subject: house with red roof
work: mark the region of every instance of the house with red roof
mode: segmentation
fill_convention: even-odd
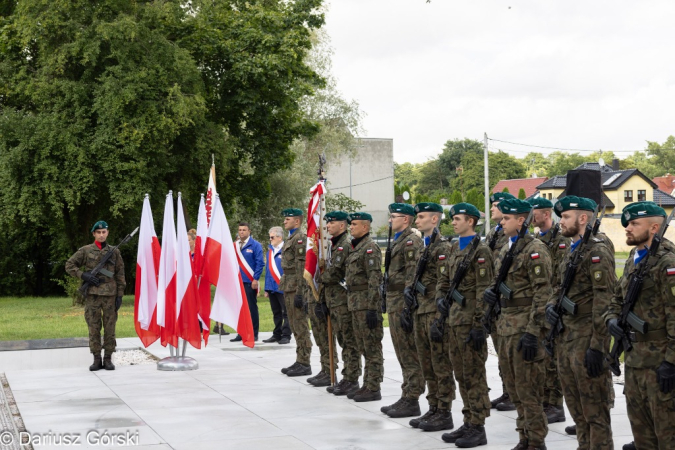
[[[492,193],[503,192],[504,188],[508,188],[509,193],[517,197],[520,189],[524,189],[527,200],[528,199],[534,196],[538,193],[537,187],[547,181],[548,177],[538,177],[534,178],[528,178],[504,180],[499,181],[492,189]]]
[[[668,173],[661,177],[656,177],[651,180],[658,186],[658,189],[670,195],[675,195],[675,175],[670,175],[672,174]]]

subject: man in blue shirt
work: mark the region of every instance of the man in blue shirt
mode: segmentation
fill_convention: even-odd
[[[281,265],[283,243],[283,231],[281,227],[276,226],[269,229],[269,243],[267,257],[265,280],[265,297],[269,298],[273,316],[274,325],[273,336],[262,341],[266,343],[273,343],[286,344],[290,343],[291,331],[287,313],[284,302],[284,293],[279,288],[278,284],[283,274],[283,269]]]
[[[254,333],[254,340],[258,341],[259,317],[257,302],[257,296],[259,288],[259,279],[262,274],[264,264],[262,247],[260,243],[251,237],[250,227],[248,223],[244,222],[239,222],[238,233],[239,240],[234,243],[238,262],[242,279],[248,302]],[[243,340],[239,334],[238,335],[230,341],[235,342]]]

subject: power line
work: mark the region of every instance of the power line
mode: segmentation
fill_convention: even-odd
[[[637,151],[645,151],[645,149],[635,150],[605,150],[597,149],[593,150],[589,149],[577,149],[563,148],[535,145],[520,143],[513,142],[490,138],[487,140],[521,146],[537,148],[544,149],[557,150],[577,152],[603,152],[624,153],[633,153]]]
[[[394,178],[393,174],[392,176],[389,176],[382,178],[361,183],[353,184],[352,183],[351,187],[369,184],[381,181],[388,179],[392,179]],[[336,189],[343,189],[348,188],[351,186],[349,185],[345,185],[347,186],[337,187],[330,187],[329,185],[329,189],[333,190]]]

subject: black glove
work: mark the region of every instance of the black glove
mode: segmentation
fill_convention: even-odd
[[[400,316],[400,321],[401,327],[406,333],[410,333],[414,330],[414,325],[412,315],[407,314],[404,310]]]
[[[476,351],[480,351],[486,343],[486,337],[484,331],[481,329],[471,329],[468,336],[465,341],[467,344],[473,341],[473,349]]]
[[[82,280],[90,284],[91,285],[98,287],[100,284],[100,279],[95,276],[92,275],[91,272],[87,271],[88,272],[84,272],[81,276]]]
[[[613,319],[609,319],[607,322],[607,326],[610,333],[615,339],[620,340],[625,338],[626,336],[623,330],[618,324],[618,319],[614,318]]]
[[[553,326],[554,325],[558,322],[559,318],[559,314],[555,311],[555,306],[553,305],[547,305],[545,315],[547,322]]]
[[[588,376],[591,378],[597,378],[603,373],[604,356],[602,352],[592,348],[588,348],[584,360],[584,366],[586,367]]]
[[[675,365],[672,364],[664,360],[656,370],[658,383],[661,390],[664,394],[670,393],[675,387]]]
[[[366,324],[371,330],[376,328],[379,322],[379,320],[377,316],[377,311],[373,310],[368,310],[366,313]]]
[[[486,289],[483,296],[483,301],[484,299],[485,303],[491,306],[495,305],[497,303],[497,299],[498,297],[496,292],[491,289]]]
[[[415,297],[413,287],[407,286],[404,290],[404,299],[405,303],[408,308],[412,308],[414,301]]]
[[[115,311],[118,311],[122,305],[122,296],[117,296],[115,300]]]
[[[303,307],[304,302],[302,294],[298,293],[296,293],[294,297],[294,304],[295,308],[300,309],[304,308]]]
[[[517,351],[519,352],[523,349],[523,359],[528,362],[534,360],[537,354],[538,348],[538,342],[536,336],[526,332],[521,338],[517,346]]]
[[[325,322],[328,314],[329,312],[327,305],[324,303],[317,303],[314,308],[314,311],[316,316],[320,321]]]
[[[444,316],[449,316],[449,305],[445,302],[445,298],[438,298],[437,300],[436,298],[436,303],[438,311]]]

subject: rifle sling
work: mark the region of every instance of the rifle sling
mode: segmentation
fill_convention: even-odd
[[[663,340],[667,339],[668,335],[666,329],[661,329],[657,330],[653,330],[643,334],[633,331],[628,334],[628,336],[631,342],[643,342]]]

